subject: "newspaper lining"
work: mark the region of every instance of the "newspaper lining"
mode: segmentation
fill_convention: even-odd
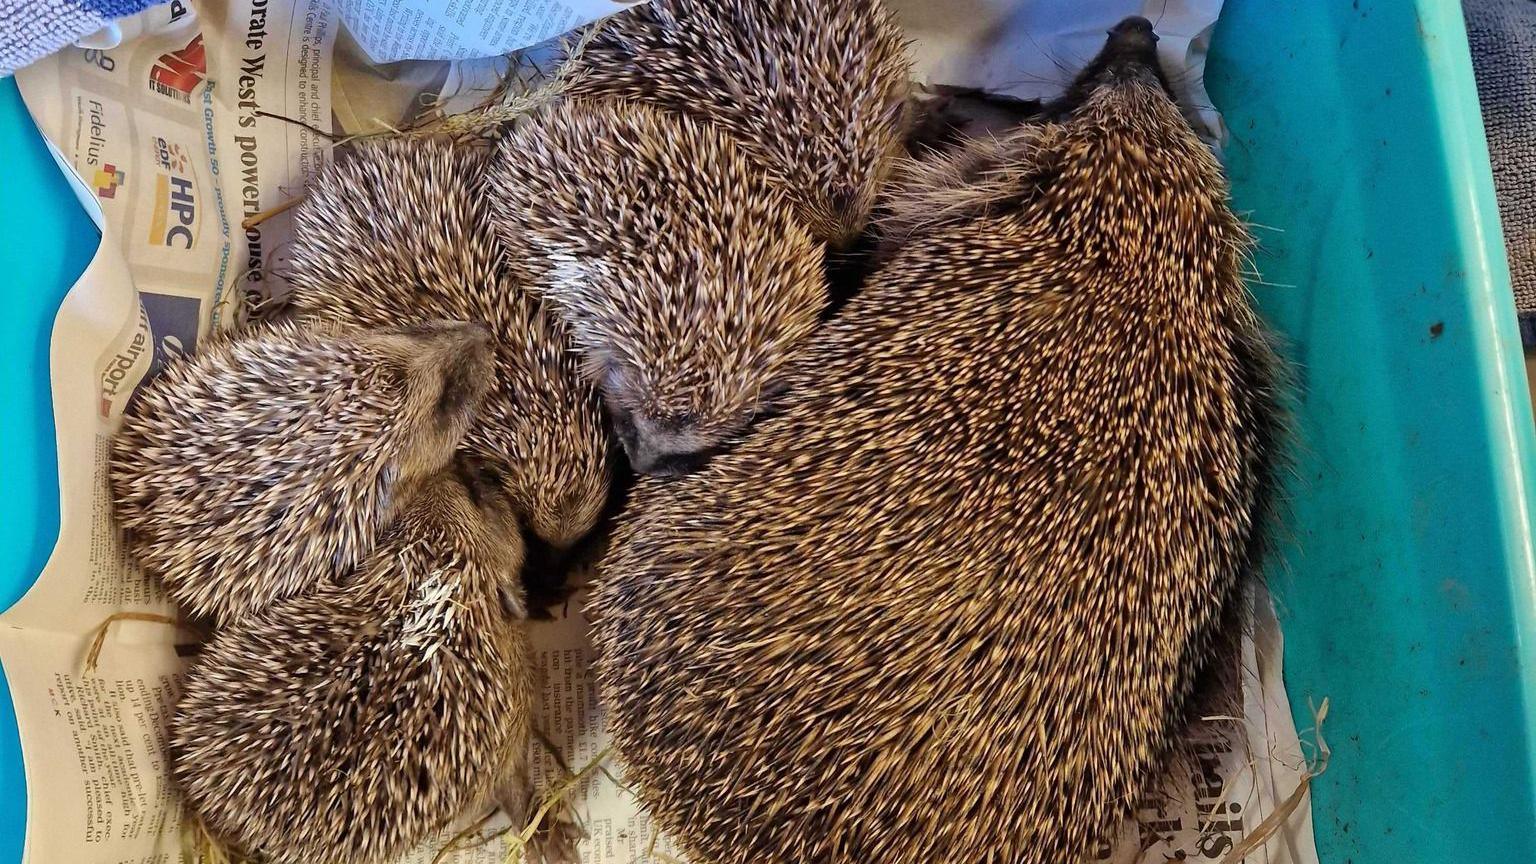
[[[163,589],[126,560],[111,520],[104,481],[110,437],[133,390],[174,353],[194,350],[199,339],[237,322],[240,297],[272,278],[266,265],[291,237],[290,220],[282,214],[245,230],[240,221],[289,201],[329,159],[329,143],[305,126],[326,130],[332,124],[332,62],[340,23],[326,0],[208,0],[184,18],[164,21],[117,49],[72,49],[18,75],[26,102],[103,233],[102,247],[59,311],[50,343],[52,384],[60,460],[61,524],[57,547],[33,590],[0,618],[0,656],[16,707],[27,774],[29,806],[25,860],[155,864],[184,860],[180,808],[168,776],[164,725],[175,702],[181,634],[166,625],[125,620],[109,631],[98,669],[83,671],[86,647],[101,621],[117,611],[171,613]],[[1267,603],[1261,603],[1255,633],[1243,646],[1244,735],[1229,745],[1212,738],[1197,767],[1170,772],[1167,794],[1125,825],[1117,842],[1087,860],[1115,862],[1218,861],[1298,785],[1306,769],[1280,676],[1280,633]],[[544,685],[537,722],[573,771],[588,765],[607,748],[584,623],[574,603],[560,620],[532,625]],[[621,768],[611,760],[570,797],[588,836],[580,850],[587,864],[683,860],[681,849],[660,834],[620,781]],[[930,39],[915,25],[920,78],[996,87],[1000,70],[1034,49],[1026,41],[979,45],[966,35]],[[372,104],[408,105],[425,89],[475,77],[491,63],[404,65],[370,83]],[[1317,864],[1307,806],[1248,860],[1252,864]],[[442,857],[444,864],[500,864],[506,857],[505,838],[492,840]],[[566,775],[540,744],[531,753],[540,789],[557,787]],[[456,831],[448,831],[401,859],[409,864],[429,864]],[[1139,2],[1108,0],[1094,5],[1100,17],[1138,11]],[[984,75],[969,81],[953,60],[969,52]],[[512,827],[499,815],[480,828],[477,837]],[[1188,32],[1207,32],[1216,10],[1207,2],[1208,21],[1182,24]],[[995,7],[1031,5],[1020,0],[987,0]],[[898,0],[903,19],[911,23],[911,2]],[[1028,38],[1055,44],[1044,30]],[[465,814],[464,828],[484,814]],[[407,33],[388,37],[410,45]]]
[[[336,0],[340,14],[365,54],[376,64],[405,60],[466,60],[499,55],[537,43],[634,5],[636,0],[455,0],[444,3],[424,0],[384,3],[368,0]]]

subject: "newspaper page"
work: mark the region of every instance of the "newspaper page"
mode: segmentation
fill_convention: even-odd
[[[302,126],[265,116],[280,115],[323,128],[329,125],[329,56],[336,27],[326,0],[223,0],[199,4],[169,3],[140,37],[112,48],[70,49],[22,71],[17,78],[24,99],[78,195],[103,232],[97,254],[61,304],[50,340],[51,387],[59,457],[60,533],[52,555],[31,591],[0,618],[0,653],[18,718],[29,805],[24,857],[29,862],[164,862],[180,860],[179,815],[165,760],[165,731],[180,669],[177,629],[146,621],[124,621],[110,630],[98,667],[88,674],[82,662],[93,633],[113,613],[173,614],[162,588],[125,558],[110,514],[105,477],[110,438],[133,391],[173,355],[195,349],[200,337],[235,322],[246,285],[260,285],[266,251],[288,240],[288,223],[280,217],[243,229],[240,220],[283,202],[329,159],[325,140]]]
[[[122,249],[156,338],[153,368],[163,361],[162,338],[173,335],[175,346],[190,350],[200,331],[226,325],[239,309],[241,292],[260,288],[266,253],[289,238],[289,220],[282,215],[247,228],[240,222],[285,202],[328,161],[329,143],[307,127],[329,127],[330,52],[336,29],[326,0],[295,0],[291,7],[258,0],[176,5],[180,13],[167,27],[110,50],[70,49],[20,72],[18,79],[25,101],[44,132],[94,194],[108,238]],[[119,406],[140,376],[127,370],[112,395]]]
[[[437,3],[430,0],[396,0],[387,4],[366,0],[335,0],[347,28],[370,59],[378,65],[406,59],[429,60],[471,59],[500,55],[539,42],[633,6],[641,0],[451,0]]]

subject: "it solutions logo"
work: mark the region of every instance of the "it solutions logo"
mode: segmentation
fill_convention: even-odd
[[[150,69],[148,84],[152,92],[189,105],[192,93],[206,76],[206,59],[202,34],[198,33],[183,49],[161,55]]]

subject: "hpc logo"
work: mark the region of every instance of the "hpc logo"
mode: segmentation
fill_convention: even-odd
[[[150,244],[191,249],[195,245],[197,216],[196,205],[196,184],[192,177],[190,154],[179,144],[172,143],[161,137],[155,137],[153,141],[156,162],[160,169],[155,178],[154,201],[148,240]]]

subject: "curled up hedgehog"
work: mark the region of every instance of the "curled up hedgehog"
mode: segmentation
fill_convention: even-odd
[[[578,59],[570,90],[579,97],[610,98],[643,103],[714,126],[727,133],[785,195],[811,236],[838,249],[849,244],[863,231],[884,180],[901,152],[906,128],[911,71],[906,39],[882,0],[654,0],[605,21]]]
[[[244,333],[216,336],[194,355],[174,361],[137,395],[114,439],[109,474],[114,509],[128,552],[163,582],[172,598],[190,615],[221,626],[347,572],[366,555],[409,486],[439,470],[451,458],[488,386],[491,359],[487,329],[477,324],[425,320],[409,327],[347,332],[279,322]]]
[[[782,411],[693,475],[639,486],[599,567],[593,606],[600,686],[616,748],[643,803],[693,857],[719,864],[912,864],[935,861],[1053,864],[1075,860],[1132,809],[1169,752],[1216,633],[1257,567],[1277,443],[1276,360],[1239,274],[1247,234],[1229,208],[1222,168],[1185,123],[1158,66],[1151,24],[1137,17],[1121,22],[1065,95],[1028,125],[912,170],[891,206],[903,242],[862,293],[812,336],[788,375]]]
[[[877,0],[724,0],[657,0],[605,21],[574,64],[567,101],[509,132],[492,169],[489,196],[503,243],[528,270],[527,287],[546,298],[570,328],[633,468],[647,474],[684,474],[746,429],[781,391],[783,366],[827,308],[826,251],[848,245],[864,228],[882,181],[901,152],[909,72],[904,42],[890,14]]]
[[[530,276],[526,281],[566,322],[583,360],[582,370],[602,394],[617,437],[637,472],[674,475],[690,469],[728,438],[744,430],[780,385],[788,359],[817,325],[826,297],[821,248],[801,227],[781,195],[729,137],[713,127],[641,104],[607,100],[572,100],[527,119],[505,139],[490,172],[491,204],[502,239]]]
[[[491,227],[483,186],[487,155],[484,148],[433,137],[388,140],[356,146],[320,175],[296,212],[291,302],[300,320],[366,328],[445,317],[482,322],[491,332],[492,384],[463,445],[480,459],[495,462],[524,530],[530,560],[526,574],[536,608],[555,598],[564,577],[561,563],[596,526],[609,500],[609,443],[595,392],[580,376],[567,328],[521,285]]]
[[[454,465],[417,486],[371,554],[341,581],[277,603],[218,634],[189,668],[172,725],[170,751],[177,784],[203,824],[221,843],[276,864],[382,864],[397,857],[479,807],[498,802],[520,828],[532,799],[528,759],[535,682],[519,571],[523,555],[518,528],[500,478],[461,456]]]

